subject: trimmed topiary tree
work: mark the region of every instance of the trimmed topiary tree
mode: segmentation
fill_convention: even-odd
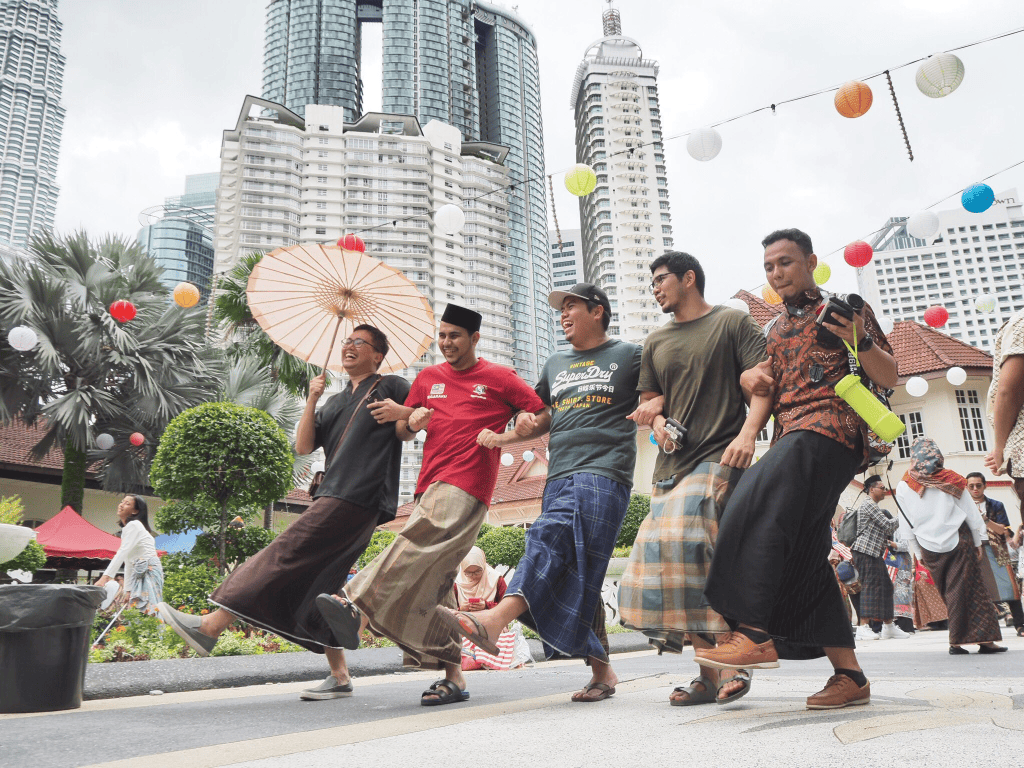
[[[632,494],[627,511],[616,543],[617,547],[629,547],[633,545],[640,526],[642,522],[650,512],[650,497],[642,494]]]
[[[526,533],[525,529],[513,527],[496,527],[486,533],[476,542],[483,551],[490,566],[504,565],[515,569],[525,553],[525,545]]]
[[[377,530],[373,534],[369,544],[366,549],[360,556],[357,561],[357,566],[360,570],[364,567],[386,549],[396,537],[396,534],[387,530]]]
[[[212,532],[216,536],[219,571],[222,575],[226,569],[228,521],[251,506],[261,508],[285,496],[292,487],[292,470],[294,455],[286,435],[265,411],[228,403],[207,403],[187,410],[172,420],[162,435],[150,473],[150,480],[155,492],[163,498],[185,500],[197,510],[213,510],[216,516]]]

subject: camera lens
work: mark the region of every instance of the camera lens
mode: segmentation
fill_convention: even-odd
[[[856,312],[859,312],[865,305],[864,299],[859,295],[851,293],[847,297],[847,302],[852,309]]]

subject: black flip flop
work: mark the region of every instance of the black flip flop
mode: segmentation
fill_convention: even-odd
[[[733,677],[720,682],[719,688],[735,680],[742,682],[742,687],[738,690],[727,696],[715,699],[718,704],[728,704],[744,696],[750,691],[752,678],[752,673],[742,669],[736,669]]]
[[[438,706],[465,701],[470,698],[469,692],[461,689],[453,682],[446,679],[442,679],[435,682],[425,691],[421,695],[421,706]],[[432,698],[423,698],[431,695]]]
[[[441,618],[451,629],[461,636],[467,638],[474,644],[487,653],[496,656],[500,656],[500,651],[495,644],[488,639],[486,630],[480,622],[470,613],[459,612],[440,607],[438,609]],[[460,616],[466,618],[473,624],[474,630],[470,631],[465,628],[459,619]]]
[[[323,593],[316,597],[315,602],[319,610],[338,641],[344,649],[356,650],[360,643],[359,631],[360,623],[360,615],[358,609],[345,598],[337,599],[331,595]]]

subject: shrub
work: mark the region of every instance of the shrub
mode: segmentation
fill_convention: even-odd
[[[483,551],[490,566],[504,565],[515,569],[525,552],[525,541],[526,533],[525,529],[513,527],[495,527],[478,540],[477,544]]]
[[[497,527],[487,523],[482,524],[477,536],[477,543],[484,536],[492,530],[493,530]]]
[[[9,497],[0,497],[0,524],[20,525],[23,520],[23,503],[19,496],[11,496]]]
[[[167,562],[169,556],[164,561],[165,578],[163,596],[165,602],[170,606],[191,614],[196,614],[217,609],[209,602],[208,598],[220,583],[221,579],[214,567],[208,563],[186,564],[183,560]]]
[[[276,534],[272,531],[254,526],[247,526],[239,529],[229,528],[225,534],[225,552],[226,562],[232,569],[263,549],[275,538]],[[212,562],[216,567],[219,557],[219,542],[216,533],[205,532],[197,537],[191,553],[194,556]]]
[[[375,531],[367,548],[357,560],[357,566],[360,570],[364,567],[386,549],[396,537],[396,533],[386,530]]]
[[[616,543],[617,547],[631,547],[635,540],[639,528],[643,520],[650,513],[650,497],[642,494],[632,494],[626,514]]]
[[[0,563],[0,575],[4,575],[7,571],[18,570],[26,571],[30,573],[34,573],[45,565],[47,557],[43,548],[37,541],[31,540],[28,545],[21,553],[11,560],[5,563]]]

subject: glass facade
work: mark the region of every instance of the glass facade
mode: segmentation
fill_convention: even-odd
[[[214,254],[211,232],[208,228],[186,218],[171,216],[144,227],[138,232],[137,240],[147,254],[152,257],[163,270],[161,282],[171,290],[180,282],[186,281],[198,286],[204,303],[208,295],[213,270]]]
[[[60,102],[65,59],[60,53],[61,24],[57,16],[57,0],[0,0],[0,187],[0,244],[18,247],[26,245],[33,235],[52,228],[59,189],[56,182],[56,172],[65,111]]]
[[[554,351],[554,330],[545,297],[551,291],[538,60],[534,35],[512,11],[473,0],[367,0],[356,5],[355,0],[274,0],[268,5],[263,96],[303,116],[307,104],[342,106],[347,120],[353,122],[360,111],[360,24],[382,22],[382,105],[385,113],[414,115],[424,124],[435,119],[458,128],[464,141],[483,141],[510,147],[505,162],[513,188],[508,193],[509,231],[505,237],[510,271],[515,368],[530,382],[537,378],[544,360]],[[329,51],[324,42],[329,24],[331,44],[342,42]]]

